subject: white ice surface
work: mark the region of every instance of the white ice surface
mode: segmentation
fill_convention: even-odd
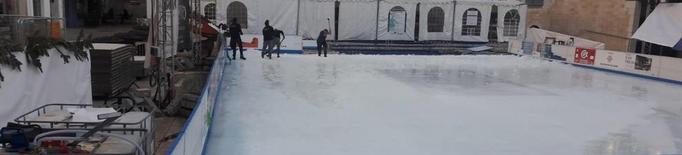
[[[225,70],[224,82],[208,144],[207,154],[234,155],[479,155],[526,155],[661,154],[682,153],[682,86],[533,59],[510,56],[391,56],[331,55],[327,59],[312,55],[283,55],[281,59],[263,60],[254,52],[246,52],[249,60],[232,62]]]

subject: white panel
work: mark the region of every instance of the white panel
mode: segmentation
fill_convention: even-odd
[[[682,66],[682,59],[678,58],[664,57],[660,58],[661,62],[659,66],[660,68],[660,72],[659,76],[665,78],[680,81],[682,81]]]
[[[414,40],[414,30],[416,10],[416,2],[408,2],[396,1],[384,0],[386,1],[381,1],[380,5],[379,22],[379,40]],[[406,31],[402,33],[388,32],[388,17],[391,8],[399,6],[405,9],[407,14],[406,25]]]
[[[453,12],[453,3],[430,3],[432,4],[426,3],[428,4],[422,4],[420,12],[420,27],[419,40],[452,40],[452,34]],[[445,14],[444,19],[444,23],[443,32],[428,32],[428,14],[431,9],[437,7],[442,8]]]
[[[283,41],[280,49],[282,50],[295,51],[302,51],[303,47],[302,39],[300,36],[290,35],[286,35],[284,41]],[[262,35],[254,34],[246,34],[241,36],[241,38],[244,43],[243,48],[246,49],[262,49],[263,47],[263,40]],[[230,37],[226,38],[226,42],[229,43],[230,41]],[[228,48],[230,47],[225,47]]]
[[[682,3],[660,3],[657,7],[647,18],[646,20],[633,36],[633,38],[669,47],[673,47],[682,40]]]
[[[334,13],[334,2],[332,1],[301,0],[300,0],[301,4],[299,28],[299,35],[303,37],[303,39],[308,40],[315,40],[323,29],[333,29]],[[326,38],[330,39],[335,35],[332,30],[329,31],[333,33]],[[339,31],[343,31],[343,25]],[[346,22],[341,21],[340,25]],[[341,11],[342,14],[345,11]]]
[[[491,12],[491,8],[492,8],[491,4],[476,3],[464,2],[458,2],[455,9],[455,25],[454,40],[458,41],[479,42],[488,42],[488,35],[490,19]],[[474,8],[479,10],[481,14],[482,18],[481,25],[481,31],[480,36],[462,36],[462,28],[464,15],[469,8]]]
[[[90,61],[78,61],[73,58],[66,65],[55,49],[49,49],[50,57],[40,57],[42,65],[43,72],[25,62],[24,53],[15,53],[18,60],[22,62],[21,71],[16,71],[4,66],[0,66],[5,79],[4,81],[0,82],[0,99],[2,99],[2,108],[0,108],[0,124],[5,124],[22,114],[26,113],[40,106],[53,103],[80,104],[92,104],[92,95],[90,79]]]
[[[497,22],[498,27],[497,29],[498,41],[502,42],[506,42],[510,40],[521,39],[525,36],[526,22],[527,14],[526,7],[520,6],[499,6],[498,9],[498,24]],[[504,18],[507,12],[511,11],[512,10],[517,10],[519,14],[520,17],[518,31],[517,36],[504,36]]]
[[[376,2],[368,1],[343,1],[340,3],[339,28],[339,40],[374,40],[376,37],[376,9],[377,5]]]
[[[258,34],[262,34],[262,30],[264,26],[264,22],[269,19],[270,25],[277,29],[282,30],[286,34],[296,34],[297,6],[297,0],[278,0],[274,1],[270,0],[259,0],[257,7],[250,7],[249,13],[255,11],[256,20],[252,24],[250,23],[247,33]]]
[[[554,38],[555,41],[563,41],[567,43],[571,42],[571,38],[573,38],[573,44],[572,46],[588,48],[603,49],[605,48],[605,44],[600,42],[593,41],[582,38],[577,37],[554,32],[541,29],[533,28],[532,29],[528,29],[527,35],[526,36],[525,41],[538,43],[545,43],[545,41],[549,38]]]
[[[574,47],[566,46],[552,45],[552,49],[551,49],[555,56],[556,55],[566,59],[567,62],[574,62],[574,57],[573,55],[576,48]]]

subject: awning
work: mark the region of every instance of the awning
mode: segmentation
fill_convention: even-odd
[[[649,15],[645,21],[636,32],[632,37],[633,38],[648,42],[665,46],[671,47],[677,50],[682,51],[682,3],[663,3],[658,5],[654,11]]]

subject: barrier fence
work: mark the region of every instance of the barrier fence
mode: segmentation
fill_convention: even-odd
[[[224,74],[223,70],[227,64],[226,61],[229,61],[226,56],[224,51],[226,46],[225,45],[225,39],[220,39],[221,49],[213,64],[205,85],[200,99],[184,125],[182,130],[169,150],[167,154],[172,155],[198,155],[203,153],[213,118],[214,108],[218,101],[222,84]]]
[[[585,67],[589,67],[635,75],[649,77],[670,82],[678,83],[682,83],[682,66],[682,59],[678,58],[633,53],[605,50],[557,45],[517,41],[519,40],[513,40],[509,42],[508,52],[520,55],[525,55],[540,58],[561,61],[575,65]]]

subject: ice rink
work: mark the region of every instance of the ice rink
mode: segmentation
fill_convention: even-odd
[[[225,70],[224,81],[208,143],[206,154],[227,155],[535,155],[625,155],[682,154],[682,86],[635,77],[583,68],[524,57],[508,56],[397,56],[331,55],[327,59],[313,55],[283,55],[281,59],[262,60],[259,54],[248,52],[248,61],[232,61]]]

